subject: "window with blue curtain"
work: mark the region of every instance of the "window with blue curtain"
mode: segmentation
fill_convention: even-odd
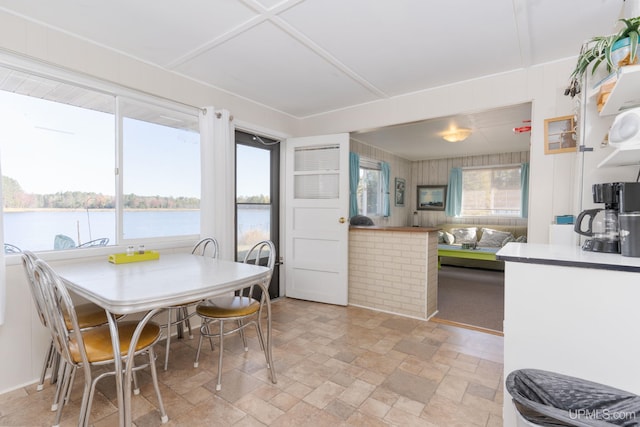
[[[458,217],[517,217],[526,218],[528,213],[528,191],[529,171],[528,163],[518,164],[456,168],[451,169],[448,183],[447,202],[445,212],[447,216]]]
[[[389,217],[391,212],[390,205],[390,167],[388,163],[364,157],[354,153],[350,153],[350,217],[357,215]]]
[[[350,164],[349,177],[350,190],[349,205],[349,216],[352,217],[358,214],[358,191],[360,171],[360,156],[356,153],[350,152],[349,155]]]
[[[382,200],[382,213],[381,211],[383,217],[389,217],[390,215],[389,185],[390,177],[390,165],[386,162],[380,162],[381,174],[381,185],[383,197]]]
[[[521,218],[528,218],[528,210],[529,188],[529,163],[522,163],[521,168]]]
[[[462,209],[463,182],[462,175],[462,168],[451,168],[449,178],[446,199],[445,215],[452,217],[459,217],[461,213]]]

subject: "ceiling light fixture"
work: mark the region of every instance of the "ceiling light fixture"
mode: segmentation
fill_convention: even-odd
[[[449,142],[459,142],[463,141],[468,138],[471,134],[471,129],[463,128],[455,128],[441,133],[440,136],[445,140]]]

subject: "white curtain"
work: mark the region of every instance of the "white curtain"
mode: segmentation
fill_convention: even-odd
[[[209,190],[215,181],[213,164],[215,159],[214,142],[214,130],[215,110],[212,106],[201,109],[199,116],[199,122],[201,150],[201,200],[200,204],[201,218],[201,223],[200,227],[201,233],[201,237],[214,237],[215,198],[213,192]]]
[[[4,324],[5,320],[6,308],[6,268],[5,263],[4,248],[0,253],[0,325]],[[2,210],[0,210],[0,240],[4,242],[3,223],[3,219]],[[4,206],[3,200],[2,185],[0,185],[0,206]],[[0,175],[1,177],[1,170]]]
[[[206,107],[200,114],[201,154],[202,193],[201,198],[201,233],[203,237],[215,237],[220,245],[220,259],[235,260],[234,248],[235,232],[235,148],[234,127],[231,114],[226,110],[216,110],[212,107]]]

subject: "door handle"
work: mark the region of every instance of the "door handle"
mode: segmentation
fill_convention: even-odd
[[[342,224],[346,222],[346,219],[344,217],[340,217],[339,222],[340,223]]]

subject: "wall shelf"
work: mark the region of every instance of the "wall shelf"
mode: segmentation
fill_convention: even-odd
[[[640,65],[634,65],[620,68],[617,73],[617,81],[601,111],[599,116],[608,116],[616,114],[622,111],[633,107],[640,106]]]
[[[598,116],[602,117],[614,115],[631,108],[640,106],[640,65],[621,67],[617,72],[616,77],[616,82],[601,110]],[[622,146],[613,149],[613,151],[597,165],[597,168],[604,168],[620,166],[627,166],[640,165],[640,145]],[[593,91],[597,92],[598,86],[596,86]],[[609,78],[603,81],[604,84]]]
[[[622,147],[618,147],[596,166],[599,168],[621,166],[640,165],[640,146],[624,146]]]

